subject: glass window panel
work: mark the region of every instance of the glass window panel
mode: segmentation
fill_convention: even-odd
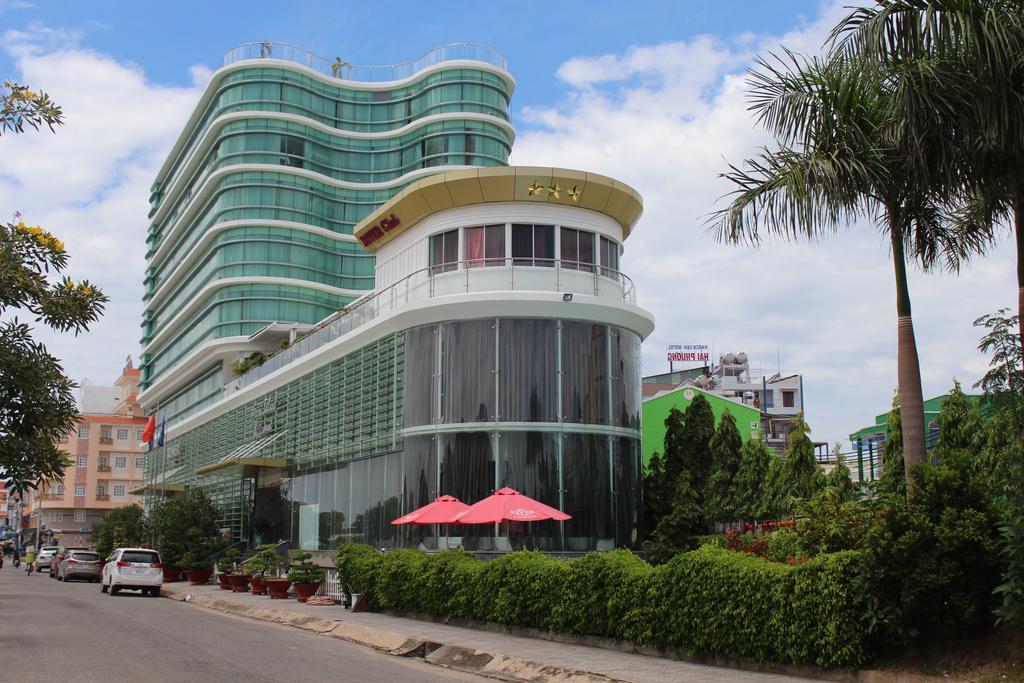
[[[437,464],[436,444],[432,436],[405,437],[403,445],[402,502],[401,514],[406,514],[431,502],[441,495],[437,489]],[[434,526],[410,525],[402,525],[401,534],[407,547],[418,547],[435,549],[437,545]]]
[[[403,422],[405,427],[419,426],[433,423],[436,412],[434,408],[434,385],[436,350],[435,344],[436,326],[430,325],[409,329],[405,334],[403,391],[402,398]]]
[[[594,239],[595,235],[589,232],[578,231],[579,240],[578,259],[580,263],[580,269],[593,273],[593,265],[595,261]]]
[[[610,492],[610,459],[608,437],[598,435],[569,433],[564,436],[562,461],[563,465],[564,511],[573,518],[564,523],[565,535],[564,551],[609,550],[615,548],[614,514]]]
[[[617,437],[612,439],[613,456],[612,475],[615,535],[615,547],[636,547],[639,534],[639,503],[642,485],[640,451],[640,442],[636,439],[625,437]]]
[[[534,432],[510,432],[501,434],[499,441],[500,456],[498,488],[507,486],[556,509],[560,507],[558,468],[558,434]],[[550,551],[561,550],[561,524],[554,521],[507,523],[499,526],[499,533],[507,536],[512,549],[537,549]]]
[[[607,328],[603,325],[569,321],[563,321],[562,326],[561,352],[562,364],[562,413],[564,421],[603,424],[609,424],[609,401]]]
[[[534,255],[537,266],[553,267],[555,258],[554,237],[554,226],[548,225],[538,225],[534,227]]]
[[[495,320],[482,320],[445,323],[441,325],[442,358],[441,381],[441,392],[442,422],[451,423],[489,421],[494,419],[495,379]]]
[[[486,242],[485,251],[486,265],[491,266],[499,266],[505,264],[505,225],[490,225],[486,227]]]
[[[640,428],[641,377],[640,360],[640,337],[631,331],[613,327],[610,333],[612,366],[611,388],[612,392],[612,424],[636,429]]]
[[[442,435],[442,458],[440,470],[442,492],[455,497],[467,504],[478,502],[495,491],[495,466],[490,434],[483,432]],[[468,550],[494,550],[494,525],[485,524],[448,526],[451,534],[461,533],[461,544]]]
[[[466,262],[465,266],[468,268],[476,268],[484,266],[484,227],[473,227],[464,229],[464,258]]]
[[[512,224],[512,254],[515,265],[532,265],[533,253],[533,225]]]
[[[557,324],[554,320],[504,319],[499,322],[499,421],[558,422],[557,392]]]

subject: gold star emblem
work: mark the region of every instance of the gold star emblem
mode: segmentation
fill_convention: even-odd
[[[541,185],[534,181],[528,188],[529,196],[534,196],[538,195],[541,190],[545,187]]]
[[[582,191],[577,189],[579,186],[575,185],[568,191],[568,196],[574,203],[578,203],[581,198]]]
[[[562,189],[557,182],[554,186],[550,186],[546,188],[549,194],[549,198],[560,199],[560,194]]]

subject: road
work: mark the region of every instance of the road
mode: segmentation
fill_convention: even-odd
[[[419,660],[394,657],[339,640],[280,625],[248,620],[166,599],[143,597],[134,591],[113,596],[101,593],[98,584],[55,581],[42,574],[27,575],[24,570],[15,570],[7,557],[0,575],[0,682],[71,680],[78,682],[107,681],[236,681],[276,683],[306,681],[400,681],[404,682],[481,681],[478,677],[435,667]]]

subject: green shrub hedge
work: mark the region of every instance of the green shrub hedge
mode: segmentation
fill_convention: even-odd
[[[594,553],[569,561],[556,560],[536,551],[519,551],[485,563],[462,551],[444,551],[430,555],[416,549],[381,553],[368,546],[348,544],[338,549],[337,562],[341,583],[371,594],[372,604],[382,610],[427,613],[438,617],[475,619],[560,633],[609,637],[699,655],[835,667],[855,667],[868,659],[862,617],[863,610],[854,588],[860,559],[856,551],[827,554],[792,567],[709,545],[677,556],[665,565],[653,567],[626,550]]]

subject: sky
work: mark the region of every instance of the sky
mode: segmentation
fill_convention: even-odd
[[[787,47],[807,54],[818,53],[829,30],[852,3],[808,0],[543,3],[303,2],[39,2],[0,0],[0,77],[47,91],[66,111],[66,124],[57,131],[0,137],[0,218],[19,210],[29,224],[41,224],[64,241],[71,256],[70,275],[96,282],[112,299],[102,320],[78,338],[38,329],[37,334],[74,379],[111,385],[129,355],[138,359],[149,186],[225,52],[241,43],[266,39],[293,44],[356,64],[388,64],[411,60],[440,45],[456,42],[482,43],[502,51],[517,82],[510,109],[517,132],[511,163],[583,169],[608,175],[636,187],[644,199],[644,216],[626,243],[620,268],[636,282],[640,305],[655,314],[656,330],[644,343],[644,374],[667,371],[666,347],[671,344],[710,344],[714,354],[745,351],[755,365],[804,374],[806,416],[815,440],[834,443],[888,409],[896,383],[896,319],[891,257],[884,237],[872,224],[855,224],[834,237],[811,244],[770,243],[757,248],[719,245],[706,233],[705,222],[729,188],[717,175],[770,142],[747,110],[745,74],[755,57]],[[959,274],[910,272],[910,283],[925,398],[942,394],[958,379],[967,389],[983,374],[988,361],[976,349],[980,334],[971,321],[1015,303],[1014,261],[1007,231],[994,249]]]

